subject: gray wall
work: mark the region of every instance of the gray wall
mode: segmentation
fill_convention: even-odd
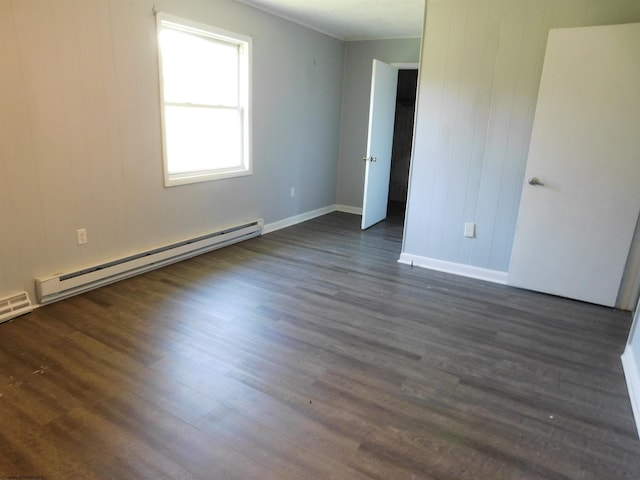
[[[640,0],[428,0],[424,34],[416,122],[416,131],[403,250],[404,255],[440,260],[505,272],[508,268],[547,37],[549,28],[623,23],[640,21]],[[476,222],[477,239],[463,238],[464,222]]]
[[[52,0],[33,2],[0,0],[0,297],[26,289],[33,298],[33,278],[73,270],[193,236],[244,220],[262,217],[269,223],[336,203],[344,43],[231,0],[99,0],[67,2]],[[151,12],[154,5],[161,11],[253,36],[253,122],[254,172],[252,176],[170,188],[163,188],[155,20]],[[87,227],[89,244],[76,246],[75,229]],[[296,187],[296,197],[290,198],[290,186]]]
[[[340,160],[338,180],[338,204],[356,208],[362,208],[364,185],[364,163],[361,159],[366,153],[370,92],[373,58],[389,63],[418,63],[420,51],[420,39],[397,39],[395,40],[358,41],[345,43],[344,87],[342,97],[342,122],[340,148]]]

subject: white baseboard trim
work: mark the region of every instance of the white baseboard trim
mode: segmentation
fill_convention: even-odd
[[[262,233],[263,235],[291,226],[298,224],[329,213],[336,211],[336,205],[331,205],[325,207],[293,216],[274,222],[264,225]]]
[[[336,206],[336,210],[340,212],[348,213],[358,215],[362,215],[362,208],[345,205],[337,204]]]
[[[464,264],[455,263],[432,258],[414,255],[403,252],[397,262],[401,263],[453,274],[491,282],[501,284],[507,284],[507,280],[508,276],[507,272],[491,270]]]
[[[628,343],[621,358],[622,364],[633,413],[636,424],[637,431],[640,435],[640,373],[629,345]]]

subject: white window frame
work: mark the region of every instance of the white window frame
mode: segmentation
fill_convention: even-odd
[[[159,80],[162,139],[162,148],[164,179],[164,186],[168,187],[248,175],[252,175],[251,126],[251,88],[252,38],[247,36],[160,12],[156,16],[158,40],[163,28],[169,28],[200,36],[211,38],[215,40],[237,45],[239,50],[239,81],[240,93],[239,107],[242,117],[242,165],[238,167],[225,168],[177,173],[170,173],[168,169],[168,161],[166,139],[165,107],[163,70],[162,57],[162,50],[158,41]],[[200,109],[200,106],[189,104],[182,105]],[[212,108],[230,108],[221,106],[212,106]]]

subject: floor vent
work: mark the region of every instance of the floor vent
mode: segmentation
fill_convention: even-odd
[[[57,274],[49,277],[35,279],[38,300],[42,305],[65,298],[154,269],[254,237],[261,235],[263,227],[263,220],[259,219],[252,222],[223,229],[201,236],[132,255],[112,261],[75,271]]]
[[[33,306],[26,291],[21,293],[0,299],[0,323],[30,312],[35,308]]]

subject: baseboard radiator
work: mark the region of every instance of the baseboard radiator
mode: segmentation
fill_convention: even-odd
[[[168,245],[76,271],[42,278],[35,278],[36,292],[40,304],[45,304],[65,298],[161,267],[173,263],[261,235],[264,224],[262,218],[252,222],[224,229],[191,239]]]

